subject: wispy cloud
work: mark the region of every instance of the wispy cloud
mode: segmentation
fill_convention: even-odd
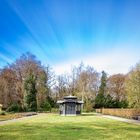
[[[58,74],[61,74],[65,72],[69,72],[71,71],[71,67],[74,65],[78,66],[81,62],[81,61],[85,63],[87,65],[93,66],[96,70],[100,72],[103,70],[105,70],[108,74],[123,73],[127,73],[133,65],[134,65],[138,62],[140,58],[139,56],[140,48],[136,47],[134,50],[133,46],[128,45],[124,44],[121,48],[121,46],[110,49],[102,52],[98,52],[97,54],[90,54],[87,56],[83,56],[83,59],[76,59],[54,65],[55,72]]]
[[[140,43],[139,36],[140,32],[139,19],[140,11],[137,3],[132,2],[112,1],[105,2],[93,1],[86,1],[80,3],[76,1],[55,1],[51,0],[33,1],[17,1],[19,0],[9,1],[7,0],[0,5],[0,16],[1,20],[0,25],[0,39],[5,41],[0,50],[0,59],[6,62],[17,59],[23,53],[29,51],[37,56],[37,57],[44,65],[49,64],[53,66],[56,73],[62,73],[70,70],[72,65],[78,65],[82,61],[87,65],[91,65],[98,71],[106,70],[109,74],[118,73],[125,73],[129,70],[131,66],[135,64],[140,58],[139,51],[140,53]]]
[[[23,8],[19,3],[20,2],[12,3],[14,2],[9,2],[9,4],[11,7],[15,12],[21,20],[28,30],[32,38],[38,47],[42,52],[42,55],[44,52],[44,55],[49,54],[47,53],[51,50],[51,46],[49,42],[54,43],[58,46],[60,47],[63,44],[61,44],[56,31],[53,24],[52,24],[48,15],[47,10],[42,4],[40,8],[38,4],[38,7],[32,7],[32,10],[31,8],[27,6]],[[34,12],[32,11],[33,9],[34,11]]]

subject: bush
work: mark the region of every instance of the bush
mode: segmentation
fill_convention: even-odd
[[[6,111],[9,112],[20,112],[22,110],[19,104],[15,103],[12,104],[8,107]]]
[[[51,112],[52,110],[52,108],[57,108],[58,107],[55,101],[49,96],[47,96],[45,101],[42,103],[38,109],[38,111],[43,112],[43,111],[47,111]]]
[[[128,102],[126,100],[122,100],[121,102],[120,100],[118,107],[123,108],[127,108],[128,106]]]
[[[128,102],[125,100],[120,101],[116,99],[112,99],[114,98],[109,95],[104,96],[103,94],[102,98],[102,102],[100,98],[101,98],[99,95],[98,96],[95,100],[95,108],[103,108],[101,107],[106,108],[127,108],[128,106]],[[100,101],[101,104],[99,104]],[[101,105],[102,103],[102,107]]]
[[[55,101],[49,96],[47,96],[46,101],[47,102],[50,104],[51,108],[56,108],[57,106]]]
[[[51,111],[53,113],[58,113],[59,112],[59,108],[52,108]]]
[[[92,112],[93,110],[93,105],[90,103],[86,103],[84,106],[84,110],[82,111],[87,112]]]
[[[51,107],[50,103],[46,102],[44,105],[45,112],[46,111],[50,111],[51,113]]]
[[[6,112],[4,111],[0,111],[0,115],[6,115]]]
[[[43,107],[42,109],[41,107],[37,109],[38,114],[39,113],[42,113],[43,111]]]
[[[40,111],[47,111],[51,112],[51,107],[50,103],[46,101],[47,102],[45,102],[42,104],[40,109],[43,109]]]

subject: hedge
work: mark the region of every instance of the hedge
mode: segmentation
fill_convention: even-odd
[[[97,114],[98,113],[101,113],[105,115],[120,116],[118,117],[132,118],[136,116],[140,116],[140,108],[138,109],[122,109],[110,108],[112,109],[108,108],[103,108],[101,109],[96,109]]]

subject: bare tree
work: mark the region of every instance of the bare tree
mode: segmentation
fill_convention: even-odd
[[[138,63],[128,74],[126,80],[125,86],[127,93],[127,98],[129,102],[130,107],[133,107],[140,108],[140,63]]]
[[[115,99],[119,101],[125,100],[126,99],[125,88],[125,81],[126,75],[120,74],[116,74],[111,76],[107,79],[107,90],[108,94],[110,94],[113,99]]]

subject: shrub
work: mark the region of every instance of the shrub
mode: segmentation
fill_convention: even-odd
[[[123,100],[119,102],[119,107],[122,108],[127,108],[128,106],[128,102],[129,101]]]
[[[12,104],[8,107],[6,111],[9,112],[20,112],[21,110],[21,108],[19,104],[15,103]]]
[[[6,112],[4,111],[0,111],[0,115],[6,115]]]
[[[87,112],[92,112],[93,111],[93,107],[91,103],[86,103],[84,106],[84,110],[82,111]]]
[[[51,113],[51,107],[50,103],[46,101],[47,102],[45,102],[41,105],[42,111],[50,111]]]
[[[37,110],[37,112],[42,113],[43,112],[43,108],[39,107]]]
[[[47,102],[49,103],[52,108],[53,108],[57,107],[55,101],[49,96],[47,96],[46,101]]]
[[[55,101],[49,96],[47,96],[45,101],[42,103],[38,109],[38,111],[42,112],[45,111],[50,111],[51,113],[52,109],[53,108],[57,108],[58,107]]]
[[[44,105],[45,112],[46,111],[50,111],[51,113],[51,107],[50,103],[46,102]]]
[[[59,112],[59,108],[53,108],[52,107],[51,112],[56,113],[57,113]]]
[[[124,100],[120,101],[116,99],[114,99],[109,95],[103,96],[104,98],[104,100],[102,100],[102,104],[103,106],[100,105],[96,103],[95,106],[95,108],[103,108],[101,107],[106,108],[127,108],[128,107],[128,103],[127,100]],[[99,97],[98,99],[99,95],[98,96],[95,101],[99,103],[100,102],[96,100],[100,99]]]

